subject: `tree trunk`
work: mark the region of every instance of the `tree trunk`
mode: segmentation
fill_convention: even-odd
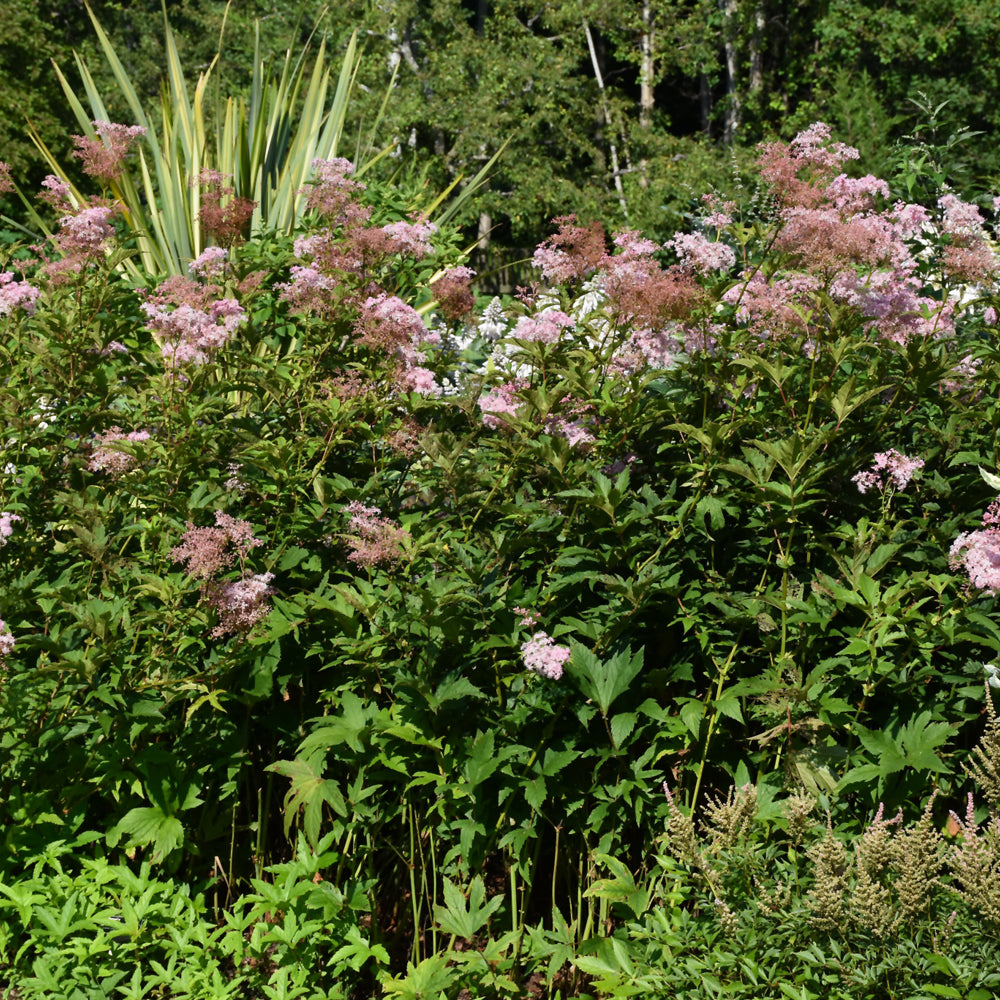
[[[737,40],[738,36],[737,16],[737,0],[718,0],[720,10],[724,16],[723,35],[726,75],[726,102],[723,141],[728,145],[734,141],[740,122],[741,106],[737,80],[738,66]]]
[[[642,30],[640,42],[641,48],[639,122],[641,129],[648,130],[652,123],[652,114],[655,105],[654,84],[655,77],[654,48],[655,43],[653,21],[650,0],[642,0]],[[639,183],[642,188],[647,188],[649,183],[648,174],[648,161],[644,158],[639,161]]]

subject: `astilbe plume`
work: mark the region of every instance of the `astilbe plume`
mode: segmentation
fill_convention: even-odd
[[[984,733],[974,751],[966,771],[974,780],[989,803],[994,816],[1000,816],[1000,719],[993,704],[990,688],[994,686],[1000,686],[1000,681],[993,685],[997,672],[993,667],[993,673],[989,678],[986,685],[987,722]]]
[[[391,567],[400,564],[405,556],[405,547],[410,537],[408,531],[382,516],[380,507],[368,506],[354,500],[343,509],[349,516],[347,542],[349,549],[348,559],[356,564],[372,568],[383,566]]]
[[[835,930],[843,925],[845,917],[845,896],[847,889],[847,853],[843,843],[834,835],[829,818],[826,833],[822,840],[812,846],[807,852],[814,865],[814,884],[810,904],[810,922],[819,929],[829,931]]]
[[[982,832],[975,820],[974,798],[971,791],[968,795],[964,819],[952,811],[950,816],[958,832],[959,840],[952,848],[948,856],[948,865],[959,886],[961,894],[969,906],[978,912],[995,929],[1000,927],[1000,818],[995,813],[989,818],[986,830]]]
[[[555,645],[554,639],[543,631],[537,631],[520,648],[522,660],[526,669],[552,680],[559,680],[562,676],[565,663],[570,659],[571,651],[566,647]]]
[[[755,785],[747,784],[737,789],[730,787],[725,799],[718,797],[708,799],[703,811],[712,832],[711,850],[716,851],[727,850],[737,843],[752,824],[757,808],[757,790]]]
[[[11,175],[11,165],[3,161],[0,161],[0,195],[13,192],[16,188]]]
[[[935,825],[933,815],[933,804],[937,794],[936,790],[930,796],[919,821],[914,825],[900,832],[891,864],[896,876],[895,885],[900,921],[913,921],[928,911],[932,891],[944,866],[942,847],[942,838]]]
[[[75,148],[73,155],[82,161],[83,172],[105,184],[111,183],[119,178],[126,158],[135,141],[146,135],[146,129],[141,126],[133,126],[96,120],[91,123],[95,130],[97,137],[73,136]]]
[[[133,470],[138,463],[138,458],[131,451],[115,446],[121,443],[134,444],[149,440],[150,436],[149,431],[134,431],[126,434],[116,424],[97,437],[88,462],[88,468],[92,471],[103,471],[115,477],[121,476]]]
[[[858,921],[879,937],[884,937],[891,929],[893,922],[893,912],[889,888],[885,883],[885,876],[896,854],[897,848],[893,841],[891,828],[902,822],[902,810],[891,820],[884,820],[884,805],[880,803],[877,813],[855,845],[855,860],[856,880],[851,899],[853,911]]]
[[[950,550],[950,566],[954,569],[962,568],[967,575],[971,586],[991,594],[1000,593],[1000,496],[987,509],[982,520],[983,529],[960,534],[953,543]]]

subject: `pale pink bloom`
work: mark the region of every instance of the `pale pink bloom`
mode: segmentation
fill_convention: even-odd
[[[0,161],[0,194],[4,194],[9,193],[15,190],[15,185],[11,176],[11,167],[7,162]]]
[[[5,658],[13,652],[16,642],[8,627],[4,621],[0,619],[0,667],[4,664]]]
[[[148,318],[147,326],[155,334],[165,360],[172,366],[180,362],[204,363],[209,360],[211,354],[224,346],[238,327],[246,321],[245,309],[234,299],[227,298],[213,301],[203,308],[189,302],[182,302],[172,309],[165,308],[176,296],[167,294],[144,303],[142,307]]]
[[[831,181],[826,190],[826,196],[840,213],[847,216],[874,211],[878,196],[887,199],[890,195],[888,183],[872,175],[867,175],[860,178],[851,178],[844,174],[840,174]]]
[[[358,501],[354,501],[344,508],[344,512],[350,515],[349,527],[353,534],[347,538],[349,549],[348,559],[360,565],[371,567],[396,565],[402,561],[405,555],[405,545],[409,537],[409,532],[381,515],[381,509],[377,507],[368,507]]]
[[[306,190],[306,203],[308,208],[315,209],[322,215],[335,219],[341,215],[347,204],[353,200],[357,192],[364,190],[365,185],[350,179],[349,175],[354,172],[354,165],[343,157],[330,160],[315,159],[312,163],[314,178],[313,184]]]
[[[112,426],[109,430],[97,436],[96,445],[93,449],[87,467],[92,471],[102,471],[116,477],[132,471],[138,463],[137,457],[129,451],[116,447],[118,443],[134,444],[149,440],[151,435],[146,431],[133,431],[125,435],[118,426]]]
[[[381,226],[382,232],[391,237],[395,244],[395,252],[408,254],[419,259],[434,253],[434,249],[430,242],[430,237],[437,232],[437,226],[428,222],[418,222],[414,223],[402,221]]]
[[[938,199],[938,206],[944,211],[943,228],[948,235],[966,239],[980,235],[985,221],[979,209],[976,205],[963,201],[953,194],[947,194]]]
[[[40,199],[59,211],[68,211],[72,209],[71,196],[71,188],[69,183],[54,175],[48,174],[42,182],[42,190],[40,194]]]
[[[555,645],[553,639],[543,631],[538,631],[526,642],[521,645],[520,650],[523,663],[528,670],[552,680],[559,680],[563,673],[564,665],[570,658],[571,652],[568,648]]]
[[[39,289],[24,281],[14,281],[15,275],[9,271],[0,272],[0,315],[9,315],[15,308],[20,308],[29,314],[34,313],[36,301],[40,294]]]
[[[203,278],[215,278],[225,273],[228,251],[224,247],[210,246],[203,251],[198,257],[191,261],[189,268],[190,272]]]
[[[363,305],[355,330],[359,337],[359,342],[365,346],[380,349],[387,353],[400,355],[408,364],[415,364],[420,358],[417,351],[417,345],[428,337],[428,331],[421,317],[412,307],[396,296],[381,292],[374,296],[367,298]]]
[[[641,258],[647,258],[658,252],[661,248],[658,244],[642,235],[638,230],[624,230],[616,233],[613,238],[614,245],[618,248],[619,252],[616,256],[623,260],[633,260]]]
[[[519,626],[529,628],[535,626],[539,620],[538,614],[520,606],[516,606],[512,609],[519,617]]]
[[[4,511],[0,513],[0,546],[6,545],[6,540],[13,534],[13,523],[22,521],[21,516],[10,512]]]
[[[290,269],[291,281],[286,283],[278,283],[273,286],[279,293],[280,299],[289,303],[296,312],[314,312],[321,313],[331,302],[330,292],[336,286],[336,282],[313,266],[305,266],[293,265]]]
[[[558,435],[566,439],[569,444],[570,448],[578,448],[582,451],[587,451],[589,447],[596,439],[585,423],[579,420],[569,421],[565,417],[551,416],[545,422],[545,429],[548,433]]]
[[[576,216],[570,215],[553,220],[559,227],[558,231],[539,245],[533,255],[533,264],[542,271],[543,277],[548,281],[559,284],[586,276],[596,268],[605,251],[605,233],[599,221],[586,226],[578,226]]]
[[[501,418],[508,416],[516,419],[518,408],[521,402],[515,394],[519,387],[514,383],[508,383],[495,388],[491,391],[480,396],[478,405],[483,414],[483,424],[490,429],[496,429],[504,425],[506,421]]]
[[[848,159],[857,160],[860,154],[857,149],[838,142],[830,143],[832,131],[829,125],[817,121],[795,136],[789,147],[794,159],[801,160],[821,169],[832,169],[840,166],[843,161]]]
[[[950,564],[953,569],[962,568],[968,576],[972,586],[994,595],[1000,592],[1000,530],[994,527],[960,534],[956,539],[950,549]]]
[[[523,317],[512,332],[511,336],[518,339],[553,344],[559,340],[561,331],[574,325],[573,320],[564,313],[558,310],[550,310],[531,317]]]
[[[171,550],[171,559],[185,563],[186,572],[191,576],[207,581],[231,566],[238,560],[242,566],[251,549],[261,545],[262,541],[254,537],[252,525],[247,521],[235,518],[221,511],[215,511],[216,527],[195,527],[190,521],[179,545]]]
[[[703,233],[676,233],[672,239],[667,241],[665,245],[674,249],[683,265],[705,274],[715,271],[727,271],[733,267],[736,259],[734,251],[725,243],[709,240]]]
[[[926,209],[921,205],[905,203],[897,200],[888,216],[896,226],[897,235],[904,238],[916,236],[931,222],[930,216]]]
[[[412,366],[405,369],[402,376],[402,380],[405,387],[425,396],[441,396],[441,388],[436,382],[434,373],[426,368],[418,366]]]
[[[246,632],[267,616],[272,608],[266,599],[275,592],[269,585],[274,575],[269,573],[250,575],[236,581],[208,584],[205,589],[205,600],[218,613],[219,621],[211,634],[213,638],[220,638],[226,635]]]
[[[126,156],[135,141],[146,134],[146,129],[141,126],[130,126],[102,121],[93,121],[93,125],[97,134],[97,138],[74,136],[75,151],[73,155],[82,161],[84,171],[90,176],[106,183],[116,180],[120,175]]]
[[[871,469],[857,473],[853,478],[860,492],[865,493],[869,489],[884,489],[891,486],[896,490],[904,490],[917,471],[925,465],[922,459],[910,458],[893,449],[886,452],[876,454]]]

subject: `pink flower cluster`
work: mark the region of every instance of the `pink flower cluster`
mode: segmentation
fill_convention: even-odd
[[[960,534],[950,548],[950,564],[953,569],[964,569],[972,586],[994,595],[1000,592],[1000,496],[988,508],[982,519],[982,529]]]
[[[133,470],[138,462],[138,458],[130,451],[115,446],[120,443],[133,444],[149,440],[151,435],[146,431],[134,431],[127,434],[122,432],[120,427],[112,426],[109,430],[97,436],[96,445],[93,449],[87,467],[94,472],[103,471],[115,477],[123,475]]]
[[[22,521],[21,516],[10,512],[4,511],[0,513],[0,547],[6,544],[13,532],[13,523]]]
[[[74,136],[75,151],[73,155],[81,160],[84,172],[103,183],[109,183],[119,178],[126,157],[135,141],[146,134],[146,129],[141,126],[129,126],[97,120],[92,122],[97,138]]]
[[[267,598],[274,592],[270,585],[274,574],[249,574],[244,567],[251,549],[263,543],[253,535],[251,523],[233,517],[221,511],[215,511],[215,527],[198,528],[189,522],[180,544],[171,551],[171,558],[184,563],[188,574],[202,581],[201,599],[218,614],[218,622],[211,634],[214,638],[246,632],[266,617],[270,610]],[[239,562],[240,578],[234,581],[221,581],[217,576]]]
[[[681,264],[703,274],[709,274],[713,272],[728,272],[735,264],[736,259],[734,250],[725,243],[710,240],[702,233],[676,233],[674,237],[666,242],[664,246],[674,249],[678,255]]]
[[[475,302],[470,286],[476,272],[466,266],[455,266],[447,270],[431,284],[431,291],[437,300],[439,309],[446,319],[454,321],[473,313]]]
[[[542,242],[534,252],[533,261],[547,281],[558,284],[584,277],[595,270],[605,254],[605,234],[600,222],[594,222],[587,226],[578,226],[576,216],[571,215],[553,219],[554,223],[559,227],[557,233]]]
[[[530,671],[552,680],[558,680],[562,677],[564,666],[571,656],[571,651],[566,647],[555,645],[553,638],[543,631],[538,631],[520,647],[521,656],[525,667]]]
[[[211,354],[225,345],[246,317],[243,307],[233,298],[215,299],[216,286],[202,285],[182,277],[173,277],[161,286],[158,294],[143,304],[142,308],[148,318],[147,325],[157,339],[165,359],[171,367],[182,362],[203,363],[209,360]]]
[[[552,344],[558,342],[562,330],[573,327],[574,323],[572,319],[564,313],[558,310],[547,310],[532,316],[522,318],[509,336],[523,340]]]
[[[39,289],[24,281],[15,281],[15,274],[5,271],[0,273],[0,315],[9,315],[14,309],[19,308],[30,314],[34,312],[36,301],[40,293]]]
[[[420,259],[434,253],[434,249],[430,242],[430,237],[437,232],[437,225],[424,221],[411,222],[400,221],[382,226],[380,230],[392,240],[396,252]]]
[[[107,244],[116,233],[110,220],[118,209],[98,202],[90,203],[74,211],[68,201],[57,200],[68,196],[69,188],[51,176],[46,181],[52,181],[53,203],[58,209],[71,212],[59,219],[59,229],[52,238],[55,248],[63,255],[61,259],[48,261],[42,269],[57,282],[67,279],[71,275],[80,273],[85,269],[104,260]]]
[[[209,246],[197,257],[190,262],[189,269],[192,274],[205,279],[213,280],[224,275],[227,267],[228,250],[218,246]]]
[[[6,657],[12,653],[15,645],[15,639],[4,621],[0,619],[0,667],[4,666]]]
[[[516,418],[518,407],[521,401],[516,394],[523,386],[516,382],[510,382],[496,387],[491,391],[480,396],[478,405],[483,414],[483,422],[486,427],[496,430],[505,424],[504,416]]]
[[[891,448],[888,452],[876,454],[871,469],[858,472],[852,479],[861,493],[865,493],[870,489],[884,490],[891,486],[896,490],[904,490],[916,472],[926,464],[922,459],[910,458]]]
[[[215,511],[216,527],[196,527],[190,521],[179,545],[171,550],[171,557],[176,561],[183,562],[189,575],[205,581],[212,579],[238,561],[242,567],[251,549],[261,545],[262,541],[254,537],[252,525],[247,521],[235,518],[221,511]]]
[[[365,185],[350,179],[355,167],[350,161],[344,158],[335,158],[331,160],[316,159],[312,163],[314,178],[312,184],[306,191],[306,204],[308,208],[316,210],[319,214],[334,219],[340,216],[345,206],[355,198],[356,193],[365,189]]]
[[[205,601],[218,613],[218,622],[211,634],[213,638],[221,638],[228,634],[246,633],[268,615],[271,609],[267,599],[275,592],[270,586],[274,574],[268,573],[249,575],[235,581],[208,583],[205,588]]]
[[[381,516],[381,508],[367,506],[355,500],[343,509],[349,516],[349,528],[352,533],[347,539],[350,550],[348,557],[350,561],[367,567],[392,566],[401,562],[405,554],[405,545],[410,536],[408,531]]]

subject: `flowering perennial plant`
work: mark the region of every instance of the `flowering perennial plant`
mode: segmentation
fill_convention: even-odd
[[[92,122],[97,138],[74,136],[75,151],[73,155],[81,160],[84,172],[106,185],[118,180],[127,155],[136,141],[147,134],[143,126],[130,126],[98,120]]]
[[[35,305],[41,291],[25,281],[16,281],[13,273],[5,271],[0,273],[0,315],[10,315],[14,310],[19,308],[31,315],[35,310]]]
[[[13,527],[14,523],[22,521],[21,515],[6,511],[0,512],[0,546],[5,545],[13,533]]]
[[[924,466],[924,460],[909,458],[894,449],[876,455],[871,469],[859,472],[852,478],[861,493],[865,493],[870,489],[884,490],[890,487],[900,491],[906,488],[916,472]]]
[[[521,655],[525,668],[532,672],[552,680],[558,680],[562,677],[565,663],[570,659],[571,651],[566,647],[555,645],[555,640],[544,631],[536,631],[530,639],[521,645]]]
[[[13,652],[16,642],[15,638],[4,621],[0,619],[0,668],[4,667],[6,658]]]
[[[348,558],[351,562],[370,568],[396,566],[405,558],[405,547],[409,539],[409,532],[381,515],[380,507],[368,506],[354,500],[343,509],[349,516],[348,526],[351,533],[346,537],[349,550]]]
[[[116,447],[117,443],[132,444],[150,440],[149,431],[136,431],[125,433],[117,426],[113,426],[105,432],[97,436],[88,464],[90,471],[102,471],[117,477],[132,471],[138,463],[138,459],[132,452]]]
[[[955,540],[950,549],[950,562],[953,569],[962,568],[967,575],[971,586],[994,595],[1000,592],[1000,496],[988,508],[983,517],[981,530],[961,533]]]

